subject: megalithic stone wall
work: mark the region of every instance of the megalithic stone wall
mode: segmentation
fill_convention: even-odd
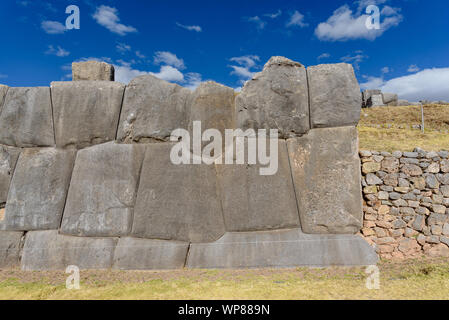
[[[113,81],[113,68],[101,63],[73,64],[73,82],[53,82],[50,88],[0,88],[0,269],[20,266],[25,270],[62,269],[72,264],[82,268],[152,269],[320,266],[337,265],[365,265],[377,263],[377,256],[372,247],[357,233],[363,226],[360,166],[356,125],[360,115],[361,93],[352,68],[349,64],[323,65],[306,68],[301,64],[282,57],[274,57],[236,94],[233,89],[211,82],[202,83],[194,92],[148,75],[137,77],[126,86]],[[261,164],[252,164],[246,156],[242,164],[172,164],[169,155],[175,143],[170,141],[172,131],[180,128],[193,133],[193,121],[201,121],[202,130],[215,129],[222,133],[227,129],[278,129],[279,137],[268,139],[267,146],[274,142],[278,149],[278,170],[272,175],[260,175]],[[199,156],[193,147],[192,154]]]

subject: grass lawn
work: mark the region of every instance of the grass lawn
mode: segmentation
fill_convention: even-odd
[[[449,299],[449,264],[446,260],[424,259],[401,262],[380,262],[378,266],[380,270],[380,290],[366,289],[366,280],[368,276],[363,267],[345,268],[336,267],[319,269],[302,268],[288,269],[217,270],[138,271],[81,271],[81,290],[69,290],[65,288],[66,273],[59,271],[25,272],[17,270],[7,271],[0,271],[0,299]]]
[[[360,143],[360,149],[364,150],[387,151],[393,151],[397,150],[406,151],[412,151],[416,146],[428,151],[449,150],[449,105],[428,105],[424,107],[425,131],[423,134],[420,129],[413,129],[413,125],[417,125],[421,124],[421,112],[420,107],[416,106],[396,107],[378,107],[362,109],[360,122],[358,126]]]

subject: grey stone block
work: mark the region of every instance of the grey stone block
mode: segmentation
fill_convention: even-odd
[[[374,107],[385,106],[383,102],[383,98],[381,94],[374,94],[368,99],[367,104],[367,106],[370,107]]]
[[[11,181],[20,151],[20,149],[12,147],[4,146],[0,146],[0,204],[6,203],[7,198],[10,185],[10,181]]]
[[[143,160],[145,149],[144,145],[127,145],[110,142],[78,151],[73,172],[61,227],[61,233],[70,235],[99,237],[104,236],[127,236],[131,230],[134,204],[137,192],[140,171]]]
[[[114,81],[115,70],[113,65],[104,62],[94,61],[88,61],[86,62],[72,63],[72,81],[87,80],[93,80]]]
[[[216,240],[224,234],[224,225],[221,206],[217,188],[215,168],[211,165],[173,165],[170,160],[170,153],[173,143],[156,143],[147,145],[146,153],[143,165],[135,208],[132,235],[139,238],[145,238],[199,242],[207,242]]]
[[[22,151],[19,157],[11,183],[5,210],[5,218],[0,224],[0,230],[23,231],[36,230],[55,229],[59,228],[74,161],[75,151],[69,150],[66,151],[52,148],[45,148],[41,149],[26,149]]]
[[[54,137],[50,91],[49,87],[16,87],[8,89],[0,116],[0,143],[5,145],[21,147],[48,146],[54,146],[55,142]]]
[[[0,113],[1,113],[5,97],[6,97],[7,91],[8,91],[9,87],[5,85],[1,85],[0,83]]]
[[[382,93],[383,101],[384,104],[391,106],[396,106],[398,103],[398,95],[393,93]]]
[[[357,235],[304,235],[298,228],[289,230],[283,230],[259,232],[227,233],[220,239],[213,243],[205,243],[191,244],[187,262],[187,268],[237,268],[282,267],[297,267],[301,266],[322,267],[338,265],[345,266],[368,265],[376,264],[378,258],[373,249],[364,239]]]
[[[166,269],[179,269],[183,268],[185,263],[189,246],[189,243],[185,242],[143,239],[131,238],[120,238],[115,251],[113,267],[115,269],[133,270]]]
[[[287,143],[292,171],[293,180],[297,197],[302,230],[306,233],[356,233],[362,227],[362,199],[360,165],[360,161],[357,150],[358,146],[357,129],[352,127],[313,129],[306,135],[299,138],[289,139]]]
[[[306,69],[300,63],[292,61],[283,57],[272,57],[265,66],[262,72],[255,74],[253,79],[247,82],[240,93],[236,98],[236,127],[245,130],[249,128],[256,129],[278,129],[280,138],[291,137],[307,132],[310,127],[309,120],[308,91]]]
[[[299,218],[295,195],[291,176],[286,143],[284,140],[276,140],[278,143],[278,169],[275,175],[260,175],[261,164],[248,164],[247,161],[243,164],[217,164],[216,166],[225,223],[227,231],[244,231],[265,230],[296,227],[299,227]]]
[[[72,146],[79,148],[114,140],[115,139],[118,122],[124,91],[124,85],[117,82],[105,81],[76,81],[74,82],[52,82],[51,86],[54,115],[54,119],[56,142],[57,147],[65,147]]]
[[[172,131],[179,128],[187,129],[187,108],[188,100],[191,95],[191,91],[178,85],[161,80],[151,75],[145,75],[133,79],[126,88],[117,136],[117,139],[123,141],[139,141],[144,142],[148,140],[169,140]]]
[[[0,231],[0,269],[9,268],[14,268],[20,266],[20,258],[21,240],[24,232],[18,232]]]
[[[309,86],[310,104],[310,122],[312,128],[331,127],[357,125],[360,118],[362,99],[359,85],[355,76],[352,65],[345,63],[339,63],[337,64],[325,64],[313,66],[307,68],[307,74]]]
[[[45,231],[38,231],[28,232],[26,235],[21,264],[23,270],[27,271],[42,270],[64,270],[70,265],[74,265],[81,269],[107,269],[112,267],[114,251],[117,242],[117,238],[92,238],[67,236],[58,234],[58,230],[47,230]]]

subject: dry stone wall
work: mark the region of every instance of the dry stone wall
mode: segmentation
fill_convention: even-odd
[[[127,86],[113,81],[113,69],[101,63],[80,63],[73,66],[73,82],[52,82],[51,88],[0,88],[0,268],[20,267],[26,270],[62,269],[72,264],[85,269],[107,268],[142,269],[323,266],[334,265],[365,265],[377,263],[377,256],[373,248],[357,233],[363,226],[360,166],[356,125],[360,114],[361,93],[352,68],[348,64],[324,65],[307,68],[284,57],[274,57],[244,87],[238,95],[230,88],[211,82],[202,83],[194,92],[148,75],[135,78]],[[279,129],[279,139],[269,138],[268,146],[274,141],[278,151],[278,170],[271,176],[260,175],[261,164],[252,164],[246,156],[243,164],[172,164],[170,154],[175,142],[170,141],[171,131],[180,128],[193,132],[192,121],[201,121],[203,131],[214,128],[222,133],[226,129]]]
[[[376,249],[382,258],[404,258],[417,257],[425,254],[433,257],[440,256],[449,257],[449,151],[429,152],[416,148],[413,152],[387,152],[361,151],[363,179],[362,177],[364,204],[364,225],[361,233]]]

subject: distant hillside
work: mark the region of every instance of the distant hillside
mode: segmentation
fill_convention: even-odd
[[[449,150],[449,105],[424,105],[425,133],[421,133],[420,127],[421,121],[421,111],[419,106],[387,107],[377,107],[362,109],[360,122],[358,126],[360,141],[360,149],[365,150],[379,150],[392,151],[396,150],[407,151],[413,150],[416,146],[429,151],[434,150]]]

